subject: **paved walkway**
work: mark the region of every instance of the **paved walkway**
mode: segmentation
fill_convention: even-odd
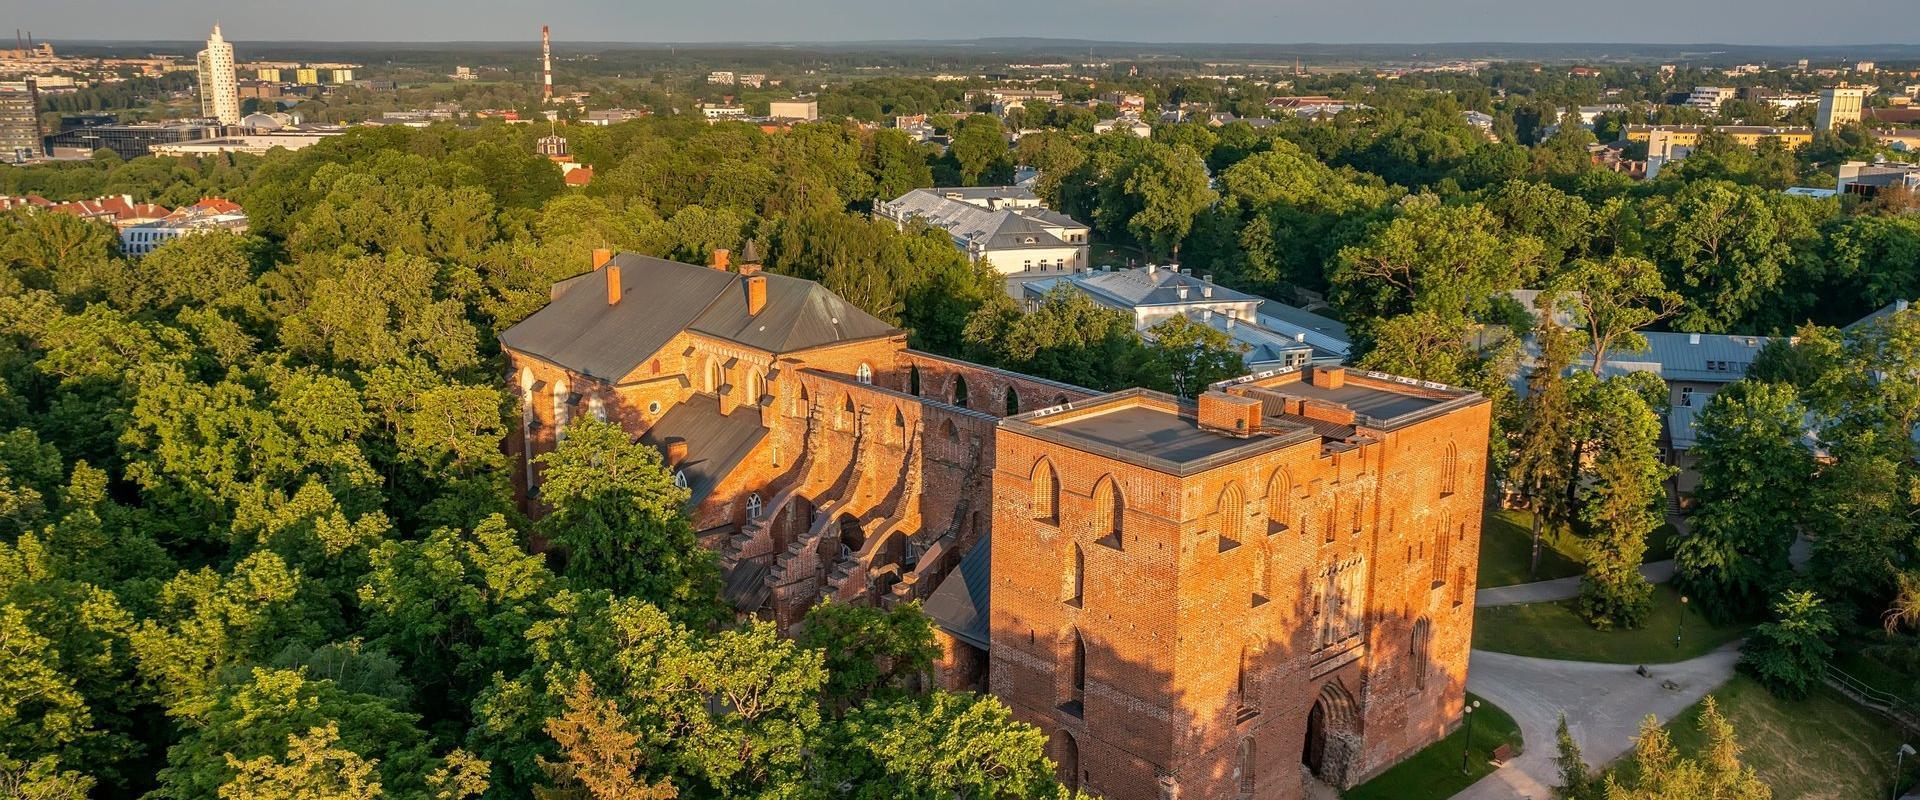
[[[1468,689],[1514,717],[1523,734],[1523,754],[1455,796],[1452,800],[1548,800],[1557,777],[1555,740],[1559,716],[1563,711],[1589,765],[1604,765],[1630,750],[1641,721],[1650,712],[1665,723],[1731,677],[1738,654],[1737,641],[1704,656],[1682,662],[1650,666],[1651,677],[1641,677],[1631,665],[1540,659],[1476,650],[1471,653]]]
[[[1581,577],[1570,577],[1501,587],[1479,588],[1476,593],[1476,607],[1500,606],[1570,599],[1578,595]],[[1665,583],[1673,577],[1676,565],[1671,559],[1643,564],[1640,572],[1652,583]]]

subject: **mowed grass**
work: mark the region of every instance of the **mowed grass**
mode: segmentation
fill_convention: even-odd
[[[1823,686],[1803,701],[1783,701],[1746,676],[1737,675],[1713,693],[1722,714],[1732,723],[1744,760],[1773,791],[1774,800],[1872,800],[1891,796],[1895,754],[1904,739],[1894,723],[1853,703]],[[1698,704],[1667,725],[1678,751],[1693,756],[1704,746],[1704,736],[1698,731]],[[1631,775],[1634,768],[1630,754],[1615,769],[1624,775]],[[1919,759],[1907,759],[1908,781],[1913,781]]]
[[[1530,575],[1532,541],[1531,530],[1532,514],[1521,510],[1489,509],[1483,519],[1478,577],[1478,584],[1481,588],[1513,585],[1535,581],[1575,576],[1583,572],[1582,561],[1567,537],[1543,536],[1540,571]]]
[[[1653,610],[1646,625],[1636,630],[1597,631],[1573,612],[1573,601],[1566,601],[1479,608],[1474,617],[1473,648],[1543,658],[1629,664],[1669,663],[1700,656],[1742,636],[1749,626],[1746,622],[1713,626],[1693,605],[1681,606],[1678,593],[1663,584],[1655,587]],[[1674,638],[1684,619],[1680,647],[1675,647]]]
[[[1524,510],[1489,509],[1483,519],[1478,584],[1482,589],[1577,576],[1584,572],[1584,542],[1565,530],[1543,532],[1540,568],[1537,573],[1530,572],[1532,541],[1531,530],[1532,514]],[[1672,525],[1664,524],[1648,535],[1648,550],[1644,561],[1652,562],[1671,558],[1676,532]]]
[[[1517,724],[1507,713],[1482,700],[1482,706],[1475,712],[1465,774],[1461,771],[1462,747],[1468,733],[1464,726],[1363,784],[1343,793],[1345,800],[1441,800],[1452,796],[1496,769],[1490,762],[1494,750],[1502,744],[1509,745],[1514,757],[1520,753],[1522,742]],[[1481,699],[1468,693],[1468,702]]]

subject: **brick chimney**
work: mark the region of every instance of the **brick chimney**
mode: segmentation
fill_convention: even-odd
[[[747,310],[750,316],[757,316],[766,306],[766,276],[759,274],[749,274],[743,278],[746,295]]]
[[[670,437],[665,440],[664,456],[666,464],[670,469],[677,468],[686,460],[688,453],[688,444],[683,437]]]
[[[608,301],[608,305],[616,305],[622,298],[621,271],[618,265],[608,264],[602,270],[605,274]]]
[[[1251,397],[1231,395],[1217,390],[1210,390],[1201,394],[1198,400],[1198,423],[1202,428],[1242,438],[1251,436],[1258,429],[1264,406],[1260,400]]]
[[[1318,387],[1330,389],[1337,389],[1344,386],[1345,370],[1339,367],[1333,367],[1315,366],[1309,376],[1311,385]]]
[[[612,257],[612,250],[605,248],[597,248],[592,251],[592,269],[597,270],[607,265]]]
[[[713,251],[711,256],[710,265],[713,269],[724,271],[730,269],[730,260],[731,254],[728,249],[721,248]]]

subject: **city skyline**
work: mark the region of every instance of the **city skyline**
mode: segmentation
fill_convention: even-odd
[[[974,13],[955,15],[947,5],[919,0],[818,0],[807,5],[755,0],[700,4],[643,3],[636,7],[603,0],[567,0],[523,8],[474,6],[449,0],[427,0],[399,5],[350,0],[319,6],[285,7],[212,0],[163,5],[106,0],[85,4],[42,4],[13,13],[14,24],[44,40],[182,40],[202,38],[208,24],[218,19],[242,41],[514,41],[543,24],[553,25],[560,40],[607,42],[831,42],[928,39],[953,40],[1015,36],[1165,43],[1355,43],[1562,42],[1641,44],[1701,43],[1820,46],[1885,43],[1885,29],[1864,21],[1911,10],[1899,0],[1843,0],[1821,5],[1785,0],[1622,0],[1606,7],[1605,14],[1565,1],[1477,0],[1448,4],[1406,0],[1353,0],[1337,4],[1299,0],[1221,0],[1199,7],[1121,0],[1066,0],[1040,5],[994,0],[973,4]],[[1860,20],[1861,24],[1835,25],[1841,19]]]

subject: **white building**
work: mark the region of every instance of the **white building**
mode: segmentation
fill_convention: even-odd
[[[781,120],[813,121],[819,118],[818,101],[812,98],[794,98],[787,100],[779,100],[771,101],[769,105],[769,116],[774,119]]]
[[[1103,120],[1096,122],[1093,126],[1093,133],[1102,134],[1115,130],[1122,130],[1142,139],[1151,137],[1151,126],[1143,120],[1137,117],[1122,117],[1112,120]]]
[[[745,106],[714,104],[701,104],[700,108],[704,117],[709,121],[729,119],[745,119],[748,115]]]
[[[238,204],[219,198],[209,198],[193,205],[181,208],[157,221],[125,227],[119,232],[123,254],[132,257],[144,256],[166,242],[183,236],[217,232],[237,234],[246,233],[249,220]]]
[[[1861,120],[1867,90],[1862,87],[1849,87],[1844,85],[1824,89],[1820,92],[1816,115],[1815,130],[1830,130],[1838,125],[1857,122]]]
[[[916,219],[947,231],[958,249],[1006,274],[1030,272],[1071,272],[1088,266],[1090,227],[1044,207],[1030,189],[1016,186],[916,189],[892,201],[875,201],[874,217],[890,221],[903,228]]]
[[[1737,89],[1729,87],[1697,86],[1692,91],[1684,102],[1685,106],[1709,113],[1717,113],[1724,102],[1734,99],[1737,95]]]
[[[241,119],[233,46],[223,38],[220,28],[216,23],[208,40],[206,49],[198,53],[199,90],[202,107],[202,116],[218,120],[222,125],[236,125]]]
[[[1092,271],[1025,282],[1021,288],[1028,310],[1036,309],[1050,291],[1066,285],[1104,306],[1130,313],[1136,329],[1143,332],[1177,315],[1216,329],[1244,347],[1243,360],[1249,370],[1344,362],[1351,352],[1350,340],[1344,324],[1297,308],[1214,284],[1208,276],[1195,276],[1176,267],[1152,265],[1133,269]]]
[[[737,77],[735,73],[731,71],[713,71],[708,76],[706,81],[710,84],[733,84],[737,82]]]

